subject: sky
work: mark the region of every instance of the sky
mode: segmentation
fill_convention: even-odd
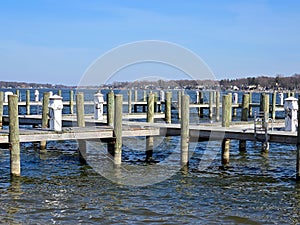
[[[229,1],[217,0],[208,1],[204,0],[167,0],[163,1],[159,0],[144,1],[138,0],[117,1],[91,0],[38,0],[18,1],[1,1],[0,12],[0,80],[73,85],[79,84],[88,69],[97,59],[113,49],[128,43],[146,40],[158,40],[172,43],[187,49],[200,57],[213,73],[216,79],[235,78],[264,75],[272,76],[281,75],[288,76],[300,72],[300,15],[299,11],[300,1],[285,0],[233,0]],[[115,80],[134,80],[142,77],[163,75],[168,79],[179,79],[186,76],[176,68],[170,69],[168,65],[155,71],[149,68],[149,63],[144,67],[135,65],[124,67],[123,73],[115,74]]]

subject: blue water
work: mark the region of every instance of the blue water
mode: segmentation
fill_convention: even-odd
[[[247,142],[247,152],[241,153],[238,149],[238,141],[231,140],[229,168],[222,169],[220,159],[220,150],[217,142],[211,145],[217,152],[205,170],[200,170],[198,166],[204,164],[207,146],[207,142],[202,142],[195,145],[188,171],[176,171],[172,177],[148,186],[141,186],[123,185],[113,182],[99,174],[96,169],[79,161],[77,152],[78,144],[74,141],[48,142],[46,153],[40,153],[33,143],[22,144],[21,151],[22,177],[11,179],[9,172],[9,149],[0,150],[0,220],[2,224],[300,224],[300,186],[295,180],[296,145],[288,145],[270,144],[270,151],[267,155],[261,153],[260,143]],[[142,169],[149,166],[143,163],[145,156],[144,152],[139,150],[138,145],[145,143],[145,139],[141,138],[124,139],[124,145],[122,159],[125,166],[137,166]],[[155,140],[154,159],[158,162],[163,162],[170,155],[180,154],[177,149],[180,137],[164,137]],[[65,95],[65,101],[69,91],[64,91]]]

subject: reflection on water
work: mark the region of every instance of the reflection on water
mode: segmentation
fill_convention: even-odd
[[[1,168],[0,187],[0,217],[2,223],[17,224],[79,224],[141,224],[145,223],[156,224],[187,224],[191,223],[214,224],[299,224],[300,205],[300,186],[293,179],[295,171],[295,146],[286,146],[271,144],[269,155],[261,155],[260,148],[251,143],[247,143],[247,153],[240,153],[237,148],[239,142],[231,141],[231,150],[230,167],[225,170],[219,169],[220,163],[220,155],[217,156],[206,170],[199,170],[198,166],[206,143],[199,144],[191,159],[189,170],[179,171],[167,180],[149,186],[141,187],[118,185],[96,173],[90,166],[79,163],[76,143],[72,142],[49,143],[47,152],[42,155],[33,150],[34,146],[27,145],[22,147],[22,178],[11,179],[9,175],[9,150],[1,150],[0,164]],[[145,157],[144,153],[124,149],[123,159],[125,165],[141,164]],[[156,160],[165,160],[160,148],[156,149],[154,155]],[[178,137],[171,137],[166,144],[170,150],[173,144],[178,142]],[[121,175],[120,170],[113,170]]]

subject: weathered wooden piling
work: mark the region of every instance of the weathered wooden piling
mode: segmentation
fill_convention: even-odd
[[[128,113],[132,113],[132,91],[130,90],[128,90]]]
[[[248,119],[249,112],[250,96],[249,94],[243,94],[242,103],[242,110],[241,121],[247,121]]]
[[[222,146],[222,165],[224,165],[225,166],[229,164],[230,152],[230,139],[223,139]]]
[[[275,121],[276,111],[276,99],[277,93],[275,90],[272,94],[272,120]]]
[[[76,108],[77,126],[80,127],[85,127],[84,110],[84,93],[82,92],[80,92],[76,94]],[[79,161],[82,163],[86,163],[86,144],[85,140],[78,140],[79,154]]]
[[[269,115],[269,94],[265,93],[264,92],[261,96],[261,104],[260,109],[263,113],[263,119],[262,126],[266,131],[265,139],[263,143],[262,144],[262,152],[268,152],[269,148],[269,144],[267,138],[268,125]]]
[[[155,97],[153,93],[151,93],[148,95],[147,108],[148,106],[147,115],[147,122],[152,123],[154,122],[154,99]],[[153,153],[153,145],[154,141],[153,137],[149,136],[147,136],[146,139],[146,162],[150,162],[152,161]]]
[[[58,91],[58,95],[62,97],[62,90],[60,88]]]
[[[212,120],[213,118],[213,101],[214,103],[213,96],[214,98],[213,94],[213,91],[210,91],[209,94],[209,119]]]
[[[147,100],[147,91],[145,89],[143,92],[143,101],[146,102]]]
[[[42,114],[42,123],[41,127],[43,128],[47,128],[48,126],[48,117],[49,107],[48,109],[49,101],[50,94],[49,92],[45,92],[43,93],[43,97]],[[46,140],[42,140],[41,142],[40,140],[40,150],[44,151],[46,148]]]
[[[118,94],[116,95],[115,96],[115,107],[114,112],[115,110],[114,125],[114,135],[115,139],[114,158],[114,163],[115,165],[119,165],[121,164],[122,146],[122,112],[123,96]]]
[[[138,100],[138,90],[134,90],[134,102],[137,102]]]
[[[190,100],[188,95],[182,95],[181,98],[181,142],[181,167],[187,166],[188,165],[189,157],[189,104]]]
[[[26,90],[26,114],[29,115],[30,115],[30,90]]]
[[[228,93],[228,94],[230,97],[229,96],[230,100],[230,109],[229,116],[230,114],[229,118],[231,122],[232,118],[232,93]]]
[[[300,116],[300,111],[299,109],[297,113],[298,120],[297,137],[297,151],[296,168],[296,180],[299,181],[300,181],[300,118],[299,120]],[[298,98],[298,108],[300,109],[300,98]]]
[[[220,119],[220,93],[218,90],[216,93],[216,98],[215,102],[216,102],[215,114],[216,114],[215,116],[217,123]]]
[[[84,112],[84,93],[82,92],[78,92],[80,93],[76,94],[76,108],[77,114],[76,112],[77,117],[77,121],[78,127],[85,127]]]
[[[2,119],[3,117],[3,93],[4,92],[0,91],[0,129],[2,129],[3,123]]]
[[[249,117],[252,117],[253,116],[252,111],[252,92],[249,92]]]
[[[109,126],[113,126],[114,124],[114,104],[115,106],[114,101],[114,93],[112,89],[108,94],[107,92],[107,123]]]
[[[172,96],[172,92],[166,92],[165,108],[165,119],[166,123],[171,123],[171,106]]]
[[[70,90],[69,94],[70,96],[69,95],[69,100],[70,114],[73,114],[74,112],[74,95],[73,90]]]
[[[224,95],[222,99],[222,127],[228,127],[230,126],[231,116],[232,106],[231,108],[232,99],[231,95],[227,94],[229,95]],[[224,138],[222,142],[222,152],[221,156],[222,158],[221,160],[223,165],[226,166],[229,162],[230,141],[230,139]]]
[[[232,108],[231,103],[231,95],[224,95],[222,99],[222,127],[228,127],[230,126],[231,118],[231,112]]]
[[[267,128],[269,116],[269,95],[266,93],[262,93],[261,97],[261,101],[260,110],[264,115],[263,120],[263,127],[267,129],[268,127]]]
[[[249,96],[250,98],[249,94],[243,94],[242,101],[242,110],[241,121],[246,121],[248,120],[249,110]],[[242,153],[242,151],[246,151],[246,140],[240,140],[239,143],[239,149]]]
[[[19,129],[18,108],[18,99],[17,95],[10,95],[8,96],[8,100],[9,122],[9,136],[10,156],[10,163],[11,175],[15,176],[19,176],[21,175],[20,156],[20,148],[19,133]]]
[[[177,100],[178,106],[178,119],[181,119],[181,107],[182,103],[180,102],[182,102],[182,98],[181,98],[183,94],[183,93],[180,89],[177,93],[177,97],[178,101]]]
[[[197,104],[203,104],[204,103],[203,92],[199,91],[198,93],[199,95],[198,99],[199,97],[199,103]],[[203,118],[204,114],[203,111],[203,107],[198,107],[198,114],[200,118]]]

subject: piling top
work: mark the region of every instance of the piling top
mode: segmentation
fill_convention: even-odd
[[[60,100],[64,99],[60,96],[55,94],[55,95],[50,96],[49,99],[50,100]]]
[[[297,101],[298,99],[294,97],[289,97],[283,100],[287,101]]]

